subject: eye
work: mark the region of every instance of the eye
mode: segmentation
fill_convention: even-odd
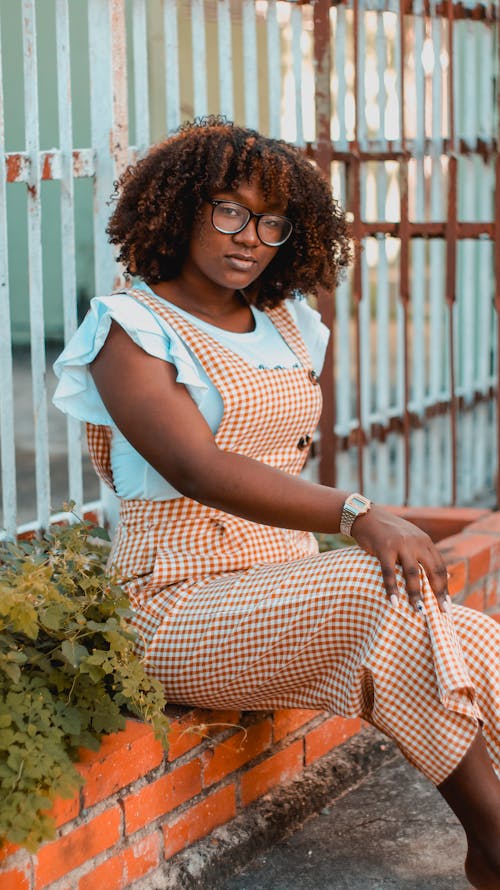
[[[268,228],[276,228],[282,225],[280,218],[268,217],[264,217],[263,220],[264,225]]]
[[[233,218],[241,216],[241,210],[234,206],[226,204],[220,204],[217,208],[220,214],[228,218]]]

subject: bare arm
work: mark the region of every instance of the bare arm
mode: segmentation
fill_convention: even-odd
[[[295,477],[240,454],[220,450],[209,427],[184,386],[176,382],[176,369],[169,363],[151,357],[133,342],[120,326],[113,323],[106,342],[91,366],[91,372],[102,399],[115,423],[134,448],[167,480],[181,493],[202,503],[262,524],[287,528],[331,533],[339,530],[341,509],[347,493]],[[410,597],[419,597],[418,562],[423,565],[436,594],[441,600],[446,592],[446,570],[441,556],[428,537],[414,526],[375,505],[367,515],[357,518],[353,531],[360,546],[380,559],[388,595],[397,593],[394,569],[396,561],[402,564]]]

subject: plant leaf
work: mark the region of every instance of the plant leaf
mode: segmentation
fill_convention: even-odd
[[[73,640],[65,640],[61,646],[61,652],[70,664],[75,668],[79,667],[82,660],[88,657],[89,653],[85,646],[82,645]]]

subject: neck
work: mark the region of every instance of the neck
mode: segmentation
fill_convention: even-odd
[[[199,289],[186,287],[184,283],[176,279],[171,281],[158,283],[150,285],[156,294],[190,313],[204,316],[215,319],[231,315],[243,306],[248,306],[243,291],[227,290],[220,288],[214,288],[212,293],[204,293],[201,299]]]
[[[189,313],[205,321],[227,330],[240,333],[251,331],[254,327],[254,319],[243,291],[229,290],[221,288],[214,288],[212,293],[204,290],[200,299],[200,290],[187,288],[185,282],[178,279],[149,285],[154,293]]]

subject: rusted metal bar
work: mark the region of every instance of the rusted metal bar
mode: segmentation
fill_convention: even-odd
[[[488,5],[481,2],[474,5],[465,4],[461,2],[453,2],[453,16],[454,20],[471,19],[476,21],[487,20],[493,22],[498,21],[498,11],[493,3]],[[422,6],[421,0],[403,0],[402,9],[405,15],[414,15],[420,13]],[[447,0],[443,0],[443,2],[436,4],[433,11],[436,15],[444,18],[448,18],[448,7]],[[387,1],[383,3],[373,3],[366,8],[372,10],[393,12],[391,4]],[[350,6],[350,0],[332,0],[332,6]],[[424,7],[425,14],[429,16],[430,0],[425,0]],[[288,0],[301,5],[307,4],[308,0]]]
[[[389,434],[394,433],[400,435],[404,433],[404,426],[405,418],[398,413],[392,413],[386,423],[376,419],[372,419],[365,432],[367,441],[385,441]],[[451,399],[447,398],[427,405],[422,412],[417,412],[410,409],[408,413],[410,429],[422,429],[427,421],[440,417],[446,417],[450,413]],[[490,404],[496,393],[496,382],[485,391],[477,391],[472,398],[457,395],[457,406],[460,411],[472,413],[477,406]],[[357,446],[359,436],[355,420],[351,432],[347,435],[337,435],[337,446],[339,451],[345,451]]]
[[[457,237],[457,158],[452,154],[449,158],[448,175],[448,188],[446,238],[446,273],[445,296],[448,312],[449,373],[450,377],[450,425],[452,452],[451,497],[452,505],[456,505],[457,495],[457,406],[455,368],[454,309],[456,294],[456,259]],[[448,42],[449,64],[449,136],[452,147],[455,141],[454,75],[455,77],[453,30],[454,17],[453,12],[453,0],[448,0]]]
[[[448,228],[447,221],[440,222],[412,221],[407,220],[403,229],[409,238],[442,239],[447,236]],[[493,240],[495,227],[493,222],[460,222],[456,221],[456,239],[482,239],[486,237]],[[401,238],[402,227],[400,223],[389,223],[376,221],[372,222],[360,221],[360,230],[363,237],[376,236],[378,232],[392,237]]]
[[[327,180],[331,182],[330,159],[330,131],[331,109],[330,80],[331,53],[330,42],[330,0],[314,0],[313,11],[315,75],[316,157],[317,164]],[[321,442],[319,464],[319,479],[322,484],[336,486],[335,433],[336,412],[334,370],[334,295],[322,289],[318,298],[319,309],[323,320],[330,330],[330,341],[326,356],[322,378],[324,401],[320,427]]]
[[[409,271],[408,164],[406,153],[406,132],[404,111],[405,105],[405,5],[404,0],[400,0],[399,33],[400,53],[401,115],[400,128],[403,157],[400,161],[400,223],[399,227],[400,247],[400,269],[399,296],[403,313],[403,401],[404,475],[404,504],[408,503],[409,499],[410,477],[410,430],[409,395],[408,338]]]
[[[495,296],[494,301],[497,319],[496,329],[497,345],[497,363],[496,372],[497,376],[496,399],[496,499],[497,508],[500,504],[500,384],[498,380],[500,360],[500,152],[495,159],[495,243]],[[497,46],[498,64],[496,88],[498,137],[500,138],[500,85],[498,79],[498,71],[500,71],[500,20],[497,27]]]
[[[474,6],[469,5],[459,2],[454,2],[451,14],[453,20],[471,19],[477,21],[485,20],[492,21],[496,21],[499,13],[493,4],[487,6],[482,3],[478,3]],[[435,6],[435,14],[444,18],[450,18],[449,7],[447,0],[443,0],[443,2]],[[413,11],[415,0],[406,0],[406,4],[409,12]]]
[[[423,141],[424,155],[430,155],[436,153],[444,155],[452,152],[466,156],[479,155],[486,161],[497,155],[498,140],[494,138],[485,138],[481,135],[471,140],[458,139],[455,146],[452,146],[449,139],[444,137],[434,138],[426,137]],[[399,161],[403,156],[403,150],[392,140],[387,140],[385,147],[381,147],[380,140],[364,140],[362,148],[359,149],[360,160],[364,162],[373,161]],[[347,161],[356,143],[351,140],[342,146],[335,141],[331,141],[331,160],[342,161]],[[416,140],[406,137],[406,155],[413,156],[416,152]],[[314,154],[314,144],[306,143],[305,150],[308,155]]]

